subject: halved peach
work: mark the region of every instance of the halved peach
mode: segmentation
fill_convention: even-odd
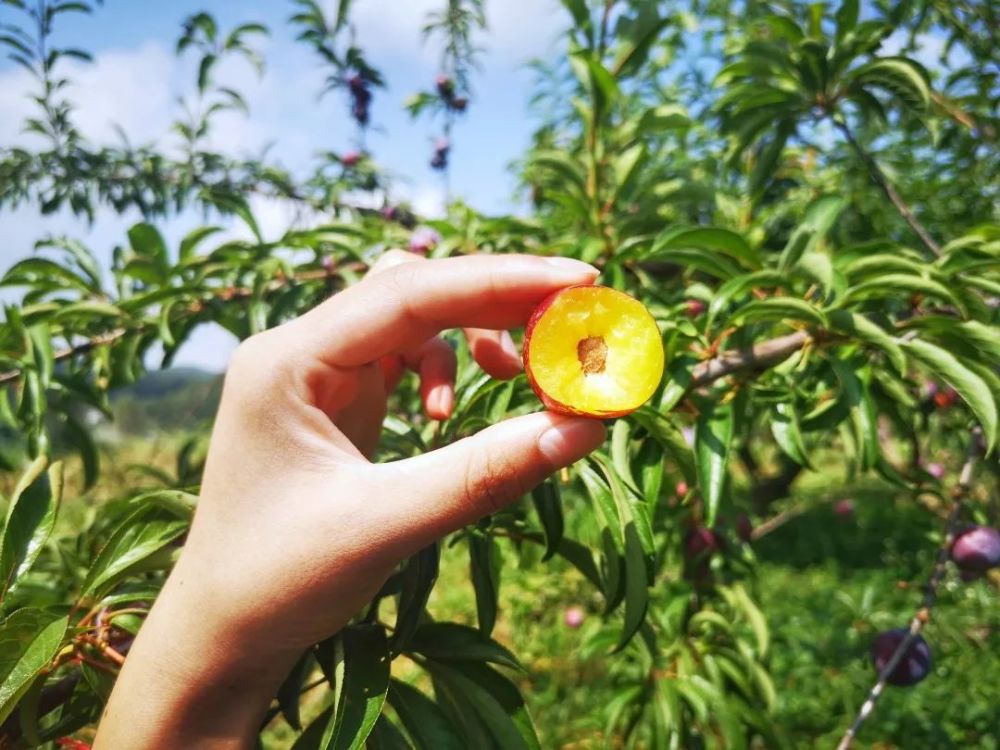
[[[660,332],[651,314],[639,301],[622,292],[604,286],[582,285],[563,289],[552,294],[537,307],[527,324],[523,350],[525,368],[530,384],[547,408],[557,412],[602,418],[623,416],[639,408],[652,396],[661,380],[664,368],[664,353]]]

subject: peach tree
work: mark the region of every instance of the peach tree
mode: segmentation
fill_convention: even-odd
[[[647,405],[610,423],[607,446],[510,508],[408,559],[349,627],[306,652],[278,692],[264,726],[283,720],[300,732],[294,747],[542,747],[522,695],[517,651],[495,638],[506,564],[570,566],[593,587],[602,623],[584,649],[604,656],[616,697],[607,708],[606,733],[636,747],[778,747],[766,615],[758,606],[748,513],[763,518],[801,472],[836,466],[848,477],[874,473],[942,515],[941,554],[911,627],[876,645],[876,687],[844,742],[846,748],[886,684],[906,683],[899,664],[932,648],[921,637],[954,540],[966,523],[991,524],[975,468],[994,465],[1000,383],[1000,225],[997,214],[995,18],[927,1],[826,4],[562,0],[568,27],[556,58],[536,64],[538,127],[516,168],[530,214],[488,217],[456,199],[442,218],[422,218],[393,198],[396,187],[364,143],[384,81],[351,24],[352,3],[289,2],[289,25],[323,68],[338,111],[358,126],[351,150],[320,152],[310,175],[293,175],[268,160],[239,159],[210,149],[207,138],[221,110],[247,108],[242,95],[216,79],[220,61],[229,57],[262,67],[259,41],[270,30],[255,21],[224,30],[208,11],[185,19],[177,51],[196,60],[197,79],[171,145],[94,145],[77,129],[62,60],[89,54],[52,43],[53,27],[96,4],[53,0],[2,0],[0,44],[34,79],[36,112],[24,123],[34,146],[0,148],[0,210],[29,206],[93,218],[99,210],[142,213],[107,262],[73,237],[47,237],[14,253],[2,281],[9,300],[0,332],[5,520],[0,541],[0,747],[44,746],[95,724],[128,648],[181,546],[195,507],[207,431],[200,430],[178,450],[175,470],[135,473],[75,529],[59,524],[60,508],[90,497],[110,459],[93,437],[94,414],[110,415],[110,394],[171,361],[198,327],[217,324],[241,340],[288,320],[356,281],[385,248],[408,247],[433,255],[525,252],[581,258],[601,268],[601,283],[637,296],[651,310],[663,338],[668,373]],[[394,461],[449,443],[503,418],[541,408],[525,379],[497,382],[477,370],[459,337],[453,338],[460,362],[454,415],[442,422],[428,421],[410,381],[394,395],[377,461]],[[447,0],[428,20],[429,41],[442,46],[442,71],[408,106],[443,123],[432,166],[446,174],[453,129],[473,100],[476,39],[487,18],[483,0]],[[476,613],[465,623],[440,621],[430,606],[443,546],[465,548]],[[275,239],[263,236],[248,205],[254,195],[299,205],[309,218]],[[934,32],[967,62],[933,73],[912,57],[923,35]],[[216,220],[169,244],[161,230],[173,215],[194,207]],[[956,559],[996,564],[997,551],[974,546],[987,531],[956,546]],[[303,727],[301,706],[319,691],[323,711]],[[419,681],[400,679],[396,659],[419,671]]]

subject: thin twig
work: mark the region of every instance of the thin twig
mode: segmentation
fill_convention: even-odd
[[[891,675],[904,657],[930,618],[940,584],[944,577],[952,545],[954,541],[971,484],[974,470],[981,453],[980,442],[981,432],[977,427],[972,434],[965,462],[962,467],[958,483],[953,492],[953,505],[946,522],[945,537],[939,549],[935,564],[925,589],[922,602],[910,622],[909,630],[879,674],[876,682],[852,723],[837,746],[837,750],[848,750],[865,720],[871,715]]]
[[[940,257],[943,251],[927,230],[919,221],[909,207],[895,189],[874,158],[856,139],[846,121],[834,116],[833,122],[847,140],[849,144],[868,169],[870,175],[897,210],[900,215],[929,251],[935,256]]]

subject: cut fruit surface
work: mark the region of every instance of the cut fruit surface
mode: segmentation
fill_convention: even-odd
[[[546,406],[555,411],[599,417],[621,416],[637,409],[651,397],[661,380],[664,367],[664,354],[660,332],[652,316],[640,302],[626,294],[607,287],[589,285],[566,288],[555,293],[538,306],[527,325],[523,352],[526,372],[533,388]]]

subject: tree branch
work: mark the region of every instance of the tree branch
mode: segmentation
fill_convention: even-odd
[[[56,351],[53,356],[54,362],[61,362],[89,352],[99,347],[111,344],[129,334],[141,331],[147,326],[144,323],[130,328],[122,327],[96,335],[79,343]],[[291,282],[304,282],[326,280],[337,276],[346,266],[356,270],[364,270],[361,263],[351,263],[335,268],[304,272],[296,275],[291,279],[278,279],[267,288],[268,293],[276,291],[286,286]],[[212,292],[210,296],[228,301],[248,298],[253,295],[253,290],[237,287],[225,287]],[[0,386],[19,380],[23,369],[18,368],[0,373]],[[199,300],[188,306],[189,312],[198,312],[205,304]]]
[[[749,370],[760,370],[781,362],[814,340],[816,335],[807,331],[799,331],[792,334],[764,341],[746,349],[727,351],[712,359],[699,363],[694,369],[688,390],[692,390],[734,373]]]
[[[852,148],[867,168],[872,179],[880,188],[897,210],[900,215],[929,251],[935,256],[941,256],[942,252],[940,247],[927,230],[919,221],[888,179],[875,160],[856,139],[853,133],[845,120],[835,117],[831,120],[844,136]]]
[[[974,470],[981,453],[981,430],[977,427],[972,433],[966,458],[961,470],[958,483],[953,492],[953,505],[946,522],[944,539],[939,549],[935,564],[925,589],[922,602],[910,622],[909,631],[879,674],[876,682],[851,725],[846,731],[836,750],[848,750],[865,720],[871,715],[891,675],[930,618],[931,610],[936,602],[939,586],[944,577],[948,560],[971,484]]]

